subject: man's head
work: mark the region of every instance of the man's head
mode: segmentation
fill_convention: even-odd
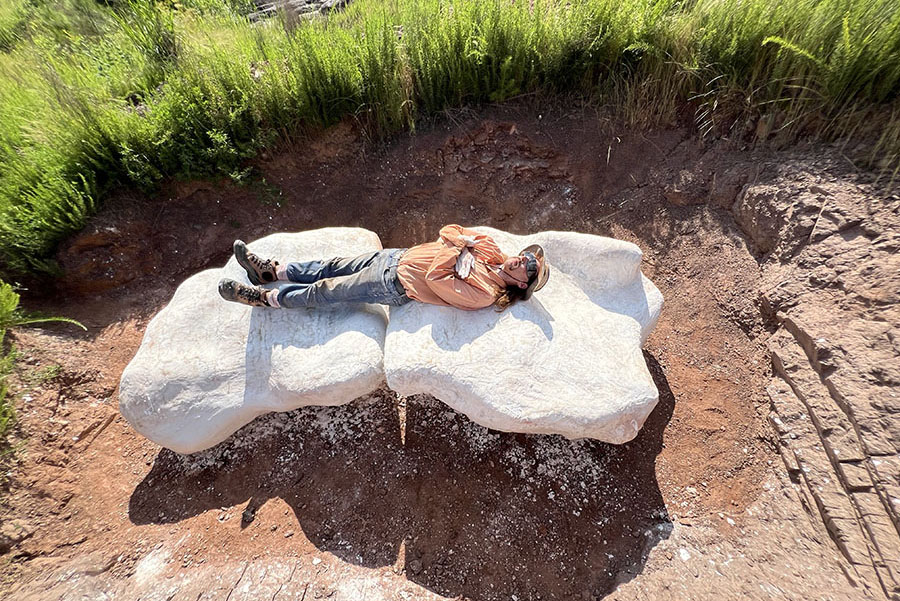
[[[503,264],[499,273],[506,283],[506,287],[494,303],[496,311],[503,311],[519,300],[528,300],[534,292],[545,285],[549,277],[549,267],[546,262],[543,250],[539,245],[531,245],[517,255],[509,257]]]
[[[527,288],[529,279],[529,264],[532,259],[521,254],[519,255],[511,256],[506,259],[502,265],[502,276],[508,286],[516,286],[523,289]]]
[[[535,291],[543,287],[549,277],[549,267],[545,264],[543,248],[538,245],[531,245],[517,255],[509,257],[502,265],[502,276],[508,287],[517,287],[526,291],[522,297],[527,300]]]

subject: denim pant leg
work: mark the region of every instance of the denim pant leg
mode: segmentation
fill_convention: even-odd
[[[300,283],[311,283],[326,278],[351,275],[373,264],[384,251],[376,251],[374,252],[366,253],[353,257],[337,257],[325,260],[317,260],[302,262],[289,262],[286,266],[286,276],[289,281]]]
[[[325,306],[336,303],[366,303],[401,304],[410,300],[396,288],[395,279],[396,267],[400,249],[387,249],[370,255],[364,255],[339,263],[332,264],[328,262],[318,267],[309,264],[305,271],[294,272],[294,277],[311,278],[319,272],[349,271],[356,270],[348,275],[319,279],[305,283],[298,283],[282,287],[277,298],[282,308],[312,307]]]

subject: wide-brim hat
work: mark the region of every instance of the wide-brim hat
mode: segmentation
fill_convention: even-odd
[[[528,285],[524,293],[523,299],[527,300],[532,296],[535,291],[539,290],[545,285],[549,278],[549,266],[546,261],[543,248],[539,245],[533,244],[522,250],[519,255],[529,252],[533,254],[537,260],[538,264],[538,272],[529,281]]]

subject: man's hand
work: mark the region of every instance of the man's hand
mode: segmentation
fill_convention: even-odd
[[[468,251],[468,248],[464,248],[457,259],[455,267],[455,271],[458,277],[464,279],[468,277],[475,263],[475,258],[473,254]]]

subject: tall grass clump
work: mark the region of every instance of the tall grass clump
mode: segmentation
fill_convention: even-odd
[[[344,12],[295,24],[278,19],[252,24],[244,16],[250,9],[249,1],[185,0],[179,3],[134,0],[102,4],[93,0],[10,0],[0,9],[0,274],[52,273],[56,243],[84,226],[112,185],[151,189],[166,176],[238,173],[242,161],[278,140],[287,140],[348,117],[358,119],[376,137],[415,127],[417,120],[456,105],[497,102],[532,92],[585,95],[618,109],[631,122],[658,122],[673,119],[681,107],[690,106],[703,136],[736,131],[735,124],[751,124],[750,130],[768,132],[789,140],[807,133],[827,139],[871,140],[867,147],[869,163],[889,172],[900,165],[900,5],[895,0],[354,0]],[[771,125],[754,130],[756,120]]]
[[[838,137],[866,123],[860,112],[884,112],[885,105],[896,101],[900,87],[900,4],[889,0],[802,0],[795,2],[754,1],[734,3],[717,0],[699,0],[692,10],[676,17],[680,28],[693,33],[692,52],[705,77],[715,81],[705,92],[737,92],[749,105],[780,114],[783,127],[794,126],[796,132],[811,124],[815,133]]]
[[[6,332],[13,319],[18,306],[18,297],[10,285],[0,282],[0,447],[2,445],[7,433],[15,420],[15,411],[11,401],[8,397],[8,387],[6,379],[12,370],[15,357],[15,351],[5,340]]]
[[[0,52],[4,52],[8,51],[17,43],[20,38],[19,30],[25,22],[27,15],[26,7],[24,2],[11,0],[0,3]]]

